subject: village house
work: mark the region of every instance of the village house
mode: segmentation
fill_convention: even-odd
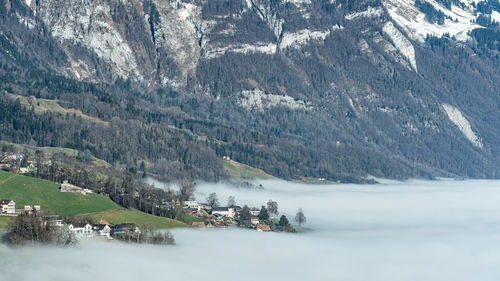
[[[51,166],[52,164],[52,163],[51,159],[47,158],[42,158],[41,160],[41,164],[44,166]]]
[[[233,205],[229,206],[229,208],[233,208],[235,212],[236,213],[240,213],[242,209],[240,206],[236,205]]]
[[[12,165],[9,163],[0,163],[0,169],[4,170],[9,171],[12,169]]]
[[[92,193],[92,190],[84,188],[79,187],[75,185],[69,184],[68,181],[64,181],[62,185],[61,183],[60,190],[61,192],[80,193],[84,195],[89,194],[87,193]]]
[[[212,208],[209,204],[203,203],[200,204],[200,205],[202,209],[206,211],[206,212],[210,212],[212,209]]]
[[[135,223],[125,223],[121,224],[115,225],[111,227],[111,232],[116,235],[116,234],[131,233],[141,233],[141,230],[137,227]]]
[[[111,233],[111,229],[110,225],[104,224],[100,224],[96,223],[95,225],[94,223],[93,229],[97,234],[101,236],[105,236],[109,238],[110,238]]]
[[[212,215],[216,216],[218,215],[224,217],[234,218],[235,214],[235,211],[233,207],[216,207],[212,208]]]
[[[56,226],[60,227],[64,226],[63,221],[60,216],[54,215],[50,215],[52,216],[43,216],[43,220],[45,223],[49,221],[53,223]]]
[[[260,222],[258,217],[252,217],[250,220],[251,224],[254,225],[258,225]]]
[[[33,212],[40,213],[40,209],[41,209],[40,205],[25,205],[24,208],[24,212],[29,213],[27,214],[31,214]]]
[[[269,225],[257,225],[256,230],[259,232],[267,232],[271,230]]]
[[[76,223],[74,224],[70,224],[69,227],[69,231],[73,233],[82,235],[91,236],[92,234],[92,227],[90,224],[86,223]]]
[[[7,199],[5,200],[0,200],[0,204],[1,212],[4,213],[11,214],[15,214],[16,212],[15,206],[15,202],[13,200]]]
[[[201,206],[198,202],[194,201],[184,201],[184,205],[183,208],[196,209],[197,209],[197,212],[200,212],[201,208]]]
[[[3,156],[4,160],[10,160],[21,161],[24,157],[25,156],[21,153],[6,152]]]
[[[19,167],[19,172],[24,174],[34,172],[36,172],[37,169],[35,165],[31,163],[26,162],[25,164],[21,165],[20,169]]]

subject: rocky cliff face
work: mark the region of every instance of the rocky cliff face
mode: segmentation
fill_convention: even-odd
[[[159,89],[170,89],[185,95],[193,95],[232,108],[234,115],[246,120],[249,124],[216,114],[208,115],[214,121],[237,127],[263,126],[256,116],[262,114],[277,115],[276,108],[284,108],[299,115],[310,115],[316,122],[302,125],[322,128],[295,128],[293,134],[310,142],[320,133],[324,142],[356,144],[391,156],[411,165],[471,176],[498,176],[499,137],[500,71],[498,61],[498,27],[494,21],[500,14],[498,2],[459,0],[366,0],[362,1],[266,0],[189,0],[147,1],[125,0],[27,1],[7,0],[1,3],[12,22],[13,16],[26,33],[32,32],[50,42],[58,52],[58,58],[40,55],[36,48],[26,50],[56,73],[81,81],[114,83],[117,79],[130,81],[145,92],[154,93]],[[461,167],[465,158],[468,164],[479,163],[485,168],[470,169]],[[194,108],[190,114],[198,114]]]

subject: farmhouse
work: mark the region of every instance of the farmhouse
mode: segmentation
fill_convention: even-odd
[[[23,165],[20,166],[19,171],[19,172],[24,174],[27,173],[35,172],[37,169],[35,165],[27,162]]]
[[[83,190],[82,188],[68,183],[68,181],[64,181],[62,185],[61,183],[60,191],[63,192],[83,192]]]
[[[235,215],[235,211],[233,207],[216,207],[212,208],[212,215],[216,216],[218,215],[220,216],[233,218]]]
[[[93,230],[99,234],[99,235],[108,237],[109,239],[111,232],[111,228],[109,225],[103,224],[94,224],[93,229]]]
[[[194,201],[184,201],[184,206],[182,207],[189,209],[197,209],[197,212],[200,212],[201,210],[201,206],[198,202]]]
[[[4,213],[11,214],[15,214],[16,212],[15,207],[15,203],[13,200],[7,199],[5,200],[0,200],[0,204],[1,212]]]
[[[89,236],[92,235],[92,227],[90,224],[86,223],[77,223],[75,224],[70,224],[69,227],[69,231],[76,234],[80,234]]]
[[[61,227],[65,224],[63,224],[63,220],[60,216],[54,215],[50,215],[52,216],[43,216],[44,225],[46,225],[46,223],[50,221],[51,222],[56,226]]]
[[[61,183],[60,192],[80,193],[84,195],[85,195],[88,193],[92,193],[92,191],[88,189],[79,187],[75,185],[69,184],[68,181],[64,181],[62,185]]]
[[[40,205],[25,205],[24,207],[24,211],[29,214],[31,214],[33,212],[40,213],[40,209],[41,209]]]

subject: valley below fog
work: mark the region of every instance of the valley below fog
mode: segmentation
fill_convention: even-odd
[[[234,228],[200,229],[173,229],[176,246],[143,246],[81,239],[78,246],[69,248],[35,247],[10,248],[0,244],[0,275],[14,281],[29,280],[49,281],[64,280],[86,280],[93,278],[116,280],[374,280],[498,280],[500,273],[500,181],[474,180],[461,181],[443,180],[439,181],[414,181],[400,182],[386,181],[377,185],[309,185],[278,181],[262,181],[263,189],[234,188],[224,184],[198,184],[195,197],[202,202],[211,192],[216,192],[223,205],[229,196],[234,196],[238,205],[262,206],[270,199],[278,201],[280,214],[285,214],[292,221],[298,208],[302,208],[307,218],[306,224],[312,231],[298,234],[282,233],[266,233]]]

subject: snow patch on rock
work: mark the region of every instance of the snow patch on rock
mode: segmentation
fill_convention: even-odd
[[[465,5],[463,9],[453,5],[450,10],[434,0],[425,0],[429,3],[437,10],[442,11],[446,16],[451,17],[445,19],[444,24],[432,23],[426,20],[426,16],[414,4],[415,0],[383,0],[383,4],[391,17],[398,25],[402,27],[410,38],[423,43],[427,35],[431,35],[441,37],[447,32],[450,36],[455,36],[458,41],[466,41],[468,38],[468,32],[476,28],[480,28],[480,26],[471,22],[475,19],[473,8],[469,5]]]
[[[379,17],[383,15],[383,9],[380,7],[373,7],[369,6],[366,11],[356,12],[348,14],[345,17],[345,19],[350,20],[354,20],[361,17],[374,18],[375,18]]]
[[[248,54],[255,53],[260,53],[264,54],[271,55],[275,54],[277,49],[276,44],[270,43],[256,42],[258,43],[250,44],[230,45],[222,47],[211,47],[213,48],[208,47],[203,50],[203,57],[207,59],[212,59],[223,56],[228,53]]]
[[[313,31],[306,29],[296,32],[285,32],[282,37],[281,41],[279,45],[280,50],[284,50],[290,47],[295,49],[299,49],[302,45],[306,44],[311,40],[319,40],[324,41],[331,31],[329,29],[322,31]]]
[[[415,72],[418,72],[416,60],[415,55],[415,51],[414,47],[410,41],[394,26],[392,22],[388,22],[383,26],[383,31],[390,37],[396,48],[400,51],[403,56],[407,58]]]
[[[463,115],[459,109],[448,104],[443,103],[442,106],[448,117],[460,130],[469,141],[475,146],[479,148],[483,148],[483,144],[481,139],[474,133],[469,122]]]
[[[249,110],[256,110],[263,111],[263,110],[278,106],[283,106],[287,107],[291,109],[307,109],[307,103],[300,100],[296,100],[290,96],[284,95],[268,94],[263,91],[258,89],[252,90],[245,90],[241,92],[241,96],[238,102],[240,106]]]

